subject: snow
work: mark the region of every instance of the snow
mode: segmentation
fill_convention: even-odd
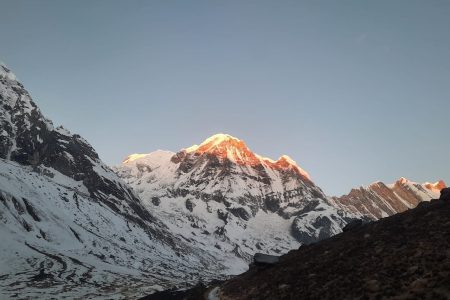
[[[4,63],[0,61],[0,79],[3,78],[4,78],[11,81],[16,81],[17,79],[15,74],[10,71]]]
[[[208,300],[220,300],[220,295],[219,297],[220,291],[220,287],[216,287],[212,289],[208,294]]]
[[[193,145],[187,148],[184,148],[184,149],[187,153],[194,152],[199,148],[199,145],[195,145],[197,144]]]
[[[69,130],[68,130],[62,126],[60,126],[55,129],[55,131],[56,131],[60,134],[64,136],[71,137],[72,137],[72,135]]]
[[[211,168],[211,162],[202,157],[198,161],[194,153],[161,151],[132,155],[115,171],[132,186],[142,199],[132,196],[133,191],[126,189],[123,194],[113,192],[126,186],[120,177],[89,151],[84,156],[98,176],[77,181],[48,166],[27,167],[7,160],[0,159],[0,260],[0,298],[11,298],[19,288],[22,298],[51,298],[56,295],[62,298],[133,298],[153,291],[175,287],[181,287],[245,271],[255,251],[279,255],[297,247],[301,244],[291,235],[292,223],[299,218],[294,215],[313,201],[326,202],[322,191],[292,171],[292,164],[282,168],[267,160],[261,160],[247,148],[243,142],[227,134],[217,134],[198,146],[222,151],[234,164],[226,171],[231,173],[224,177],[222,170]],[[45,124],[36,130],[41,133],[30,138],[43,143],[45,128],[57,138],[70,164],[78,157],[67,146],[71,143],[90,147],[86,140],[62,127],[54,128],[51,121],[42,116],[29,95],[6,67],[0,66],[0,95],[2,99],[0,122],[10,126],[7,159],[16,148],[17,132],[38,126],[31,114]],[[90,191],[84,183],[92,179],[110,183],[105,189]],[[142,219],[132,205],[140,209],[141,199],[150,214]],[[278,213],[270,212],[265,202],[270,200],[279,204]],[[43,270],[49,277],[41,281],[31,280]],[[179,162],[185,155],[189,160],[185,169],[181,169]],[[79,175],[89,176],[90,171]],[[323,208],[324,213],[334,212]],[[220,147],[226,140],[231,142]]]
[[[285,160],[287,162],[299,171],[302,175],[310,180],[311,180],[311,178],[309,174],[304,170],[297,165],[297,164],[293,159],[286,155],[282,155],[279,159],[278,161]]]
[[[188,153],[185,149],[178,153],[160,150],[150,153],[133,157],[114,169],[123,180],[134,188],[135,193],[141,198],[147,209],[171,231],[193,247],[200,247],[213,255],[219,262],[227,267],[222,274],[237,274],[246,270],[254,253],[259,252],[275,255],[280,255],[300,246],[299,241],[291,234],[294,221],[300,230],[304,230],[316,238],[330,230],[334,234],[339,232],[345,223],[339,213],[339,209],[331,206],[322,191],[300,176],[293,168],[295,162],[287,156],[282,158],[288,163],[288,167],[280,167],[256,154],[251,153],[259,162],[259,166],[242,163],[246,161],[243,152],[231,147],[226,149],[228,158],[237,162],[232,164],[226,176],[221,175],[221,167],[211,169],[207,156]],[[207,148],[231,137],[227,135],[219,134],[208,139],[199,146]],[[312,200],[322,203],[311,213],[298,218],[295,214],[306,207]],[[279,213],[269,211],[265,208],[264,199],[269,196],[279,203]],[[332,218],[330,228],[316,228],[312,225],[318,217]],[[184,170],[180,169],[181,161],[194,167]],[[219,194],[222,200],[212,200]],[[268,180],[261,180],[262,173]],[[192,210],[188,209],[187,201]]]
[[[397,182],[400,184],[405,184],[410,183],[412,182],[404,177],[401,177]]]
[[[132,154],[128,156],[123,162],[124,164],[129,163],[141,158],[145,157],[148,154]]]
[[[0,240],[0,278],[0,298],[10,298],[19,287],[23,298],[50,298],[51,294],[71,298],[133,298],[137,295],[145,295],[157,289],[164,289],[176,286],[184,288],[186,283],[195,284],[199,278],[200,272],[206,278],[216,278],[218,273],[214,266],[221,267],[211,255],[200,249],[193,249],[181,241],[177,241],[176,250],[163,240],[153,238],[142,228],[128,221],[101,203],[91,199],[82,183],[73,180],[48,167],[45,173],[52,172],[53,177],[44,176],[14,162],[0,159]],[[44,291],[39,286],[39,282],[31,283],[29,278],[39,273],[41,266],[45,266],[45,271],[53,275],[55,280]],[[31,206],[36,218],[25,207],[26,203]],[[161,236],[171,237],[171,233],[162,231]],[[205,265],[212,265],[211,272],[205,270]],[[29,225],[29,231],[24,228],[23,221]],[[163,230],[156,223],[154,230]],[[101,296],[98,285],[103,287]],[[87,284],[80,284],[80,280],[85,280]],[[46,253],[52,257],[41,254]]]
[[[135,165],[140,163],[144,163],[150,166],[159,166],[169,161],[171,157],[176,154],[174,152],[161,150],[159,150],[146,154],[133,154],[127,157],[123,162],[124,165],[135,166]]]
[[[229,140],[240,141],[240,140],[228,134],[218,133],[208,138],[202,142],[199,146],[195,145],[192,146],[184,149],[189,153],[194,152],[199,148],[208,145],[210,149],[211,148],[221,144],[222,143]]]

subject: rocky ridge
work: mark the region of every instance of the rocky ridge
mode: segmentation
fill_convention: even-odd
[[[339,207],[346,210],[369,218],[375,220],[408,210],[417,206],[420,202],[438,198],[441,190],[446,187],[445,181],[440,180],[435,183],[417,183],[402,177],[393,184],[386,184],[382,182],[376,182],[366,187],[361,187],[356,189],[352,189],[349,194],[332,198],[334,204]]]

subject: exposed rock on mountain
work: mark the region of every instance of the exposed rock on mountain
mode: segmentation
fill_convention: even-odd
[[[395,214],[416,207],[420,202],[438,198],[441,190],[447,185],[441,180],[433,184],[429,183],[419,184],[404,178],[401,178],[393,184],[386,185],[382,182],[377,182],[372,184],[367,187],[361,187],[357,189],[353,189],[349,194],[339,197],[332,197],[336,206],[375,220]]]
[[[208,294],[222,300],[257,299],[450,299],[450,238],[450,201],[434,200],[425,205],[360,227],[354,230],[337,235],[331,238],[309,246],[304,246],[281,257],[280,262],[269,268],[252,268],[247,272],[219,285],[210,287],[208,291],[203,290]],[[185,299],[202,299],[194,296]]]
[[[390,187],[380,183],[353,191],[347,196],[330,199],[312,181],[308,173],[287,156],[272,160],[253,153],[242,140],[223,134],[214,135],[203,142],[175,153],[164,151],[131,155],[114,171],[104,164],[86,140],[62,127],[55,128],[50,120],[45,118],[22,85],[5,65],[0,65],[0,237],[0,298],[132,298],[137,295],[174,287],[184,287],[198,282],[245,271],[255,252],[279,255],[299,246],[316,242],[337,234],[350,220],[367,217],[377,219],[414,207],[421,201],[435,197],[443,188],[442,199],[449,199],[443,182],[419,185],[402,179]],[[358,232],[364,225],[357,222],[348,232]]]
[[[81,137],[61,127],[55,128],[52,123],[44,117],[28,93],[8,68],[0,64],[0,240],[0,298],[18,297],[23,299],[64,297],[75,298],[124,298],[176,286],[196,283],[202,277],[213,278],[222,268],[213,256],[199,248],[194,249],[185,242],[176,238],[142,206],[140,200],[126,184],[100,160],[94,149]]]
[[[244,270],[255,252],[264,252],[274,254],[280,254],[298,246],[329,237],[339,232],[352,216],[331,205],[321,189],[312,182],[309,175],[286,155],[275,161],[258,155],[252,152],[243,141],[226,134],[217,134],[207,139],[199,145],[195,145],[175,153],[167,151],[158,151],[148,154],[132,154],[115,170],[125,181],[131,185],[150,210],[174,232],[178,233],[193,245],[200,245],[234,268],[233,273]]]
[[[21,83],[16,80],[14,75],[5,65],[0,65],[0,158],[9,160],[33,167],[35,171],[44,172],[50,176],[53,170],[82,183],[91,197],[104,203],[114,210],[131,218],[139,217],[135,221],[143,220],[151,221],[151,216],[140,204],[131,191],[106,165],[102,163],[94,149],[81,136],[71,133],[63,127],[54,128],[52,122],[44,117]]]

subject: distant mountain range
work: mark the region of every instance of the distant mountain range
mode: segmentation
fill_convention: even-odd
[[[392,184],[385,184],[382,182],[373,183],[366,187],[361,187],[356,189],[352,189],[349,194],[338,197],[333,197],[335,205],[349,211],[362,215],[367,216],[374,220],[389,216],[416,207],[422,201],[427,201],[439,198],[440,191],[447,186],[442,180],[435,183],[426,183],[420,184],[401,177],[399,180]]]
[[[279,255],[303,245],[310,244],[337,234],[349,222],[356,219],[376,220],[416,206],[419,202],[436,198],[444,182],[419,184],[403,179],[391,185],[377,183],[354,190],[342,197],[327,197],[307,173],[286,155],[274,160],[253,153],[242,140],[225,134],[214,135],[201,143],[176,152],[163,151],[131,155],[119,166],[111,168],[103,163],[96,152],[86,140],[62,127],[56,127],[43,115],[26,90],[6,66],[0,65],[0,239],[0,298],[11,298],[18,294],[25,298],[77,297],[82,298],[127,298],[173,287],[181,287],[245,271],[255,251]]]

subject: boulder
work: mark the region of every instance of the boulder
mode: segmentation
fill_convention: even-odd
[[[254,264],[258,266],[262,266],[273,265],[279,262],[279,256],[270,255],[261,253],[256,253],[253,258],[254,262]]]
[[[193,212],[193,210],[196,205],[191,199],[187,199],[185,202],[186,209],[187,209],[191,212]]]

